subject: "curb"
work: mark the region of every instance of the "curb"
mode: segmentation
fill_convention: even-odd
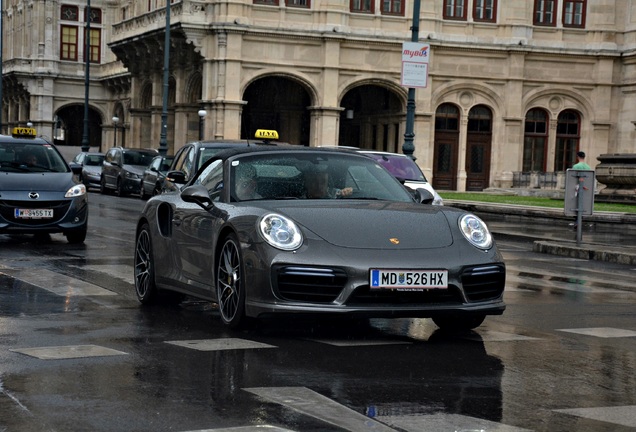
[[[603,245],[585,244],[580,245],[557,243],[549,241],[535,241],[533,245],[533,251],[543,253],[574,258],[600,261],[605,262],[630,265],[636,265],[636,252],[633,251],[605,249]]]

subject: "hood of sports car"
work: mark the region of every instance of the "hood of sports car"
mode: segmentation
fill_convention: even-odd
[[[374,249],[393,249],[438,248],[447,247],[453,243],[453,238],[448,221],[444,213],[435,207],[417,204],[376,202],[366,201],[349,205],[293,206],[280,209],[293,220],[331,244],[343,247]]]
[[[61,191],[65,192],[74,184],[72,181],[72,173],[52,173],[48,172],[40,173],[6,173],[2,172],[0,175],[0,191],[33,191],[37,192],[54,191]]]

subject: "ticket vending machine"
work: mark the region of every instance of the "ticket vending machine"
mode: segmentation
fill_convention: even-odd
[[[588,216],[593,214],[594,195],[595,183],[595,170],[578,170],[568,169],[566,172],[566,178],[564,204],[564,211],[566,216],[577,216],[576,226],[577,230],[577,243],[581,243],[582,231],[582,216],[586,215]]]

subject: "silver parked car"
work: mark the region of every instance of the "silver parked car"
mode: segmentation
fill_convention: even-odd
[[[113,191],[120,196],[131,194],[141,194],[141,180],[145,169],[151,162],[154,157],[158,155],[158,151],[154,149],[142,149],[134,148],[112,147],[106,154],[103,164],[100,185],[101,193],[107,193]]]
[[[100,188],[102,165],[105,157],[104,153],[98,152],[79,152],[69,164],[72,168],[77,166],[81,167],[81,173],[79,176],[79,180],[85,185],[87,189],[92,188]]]

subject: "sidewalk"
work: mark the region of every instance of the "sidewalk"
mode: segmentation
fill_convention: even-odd
[[[485,221],[496,239],[510,238],[532,242],[534,251],[544,253],[577,258],[632,265],[636,265],[636,214],[609,212],[595,212],[592,216],[583,216],[583,224],[581,242],[577,244],[576,231],[573,226],[574,218],[564,215],[563,209],[485,203],[469,201],[445,200],[445,205],[464,209],[473,212]]]

